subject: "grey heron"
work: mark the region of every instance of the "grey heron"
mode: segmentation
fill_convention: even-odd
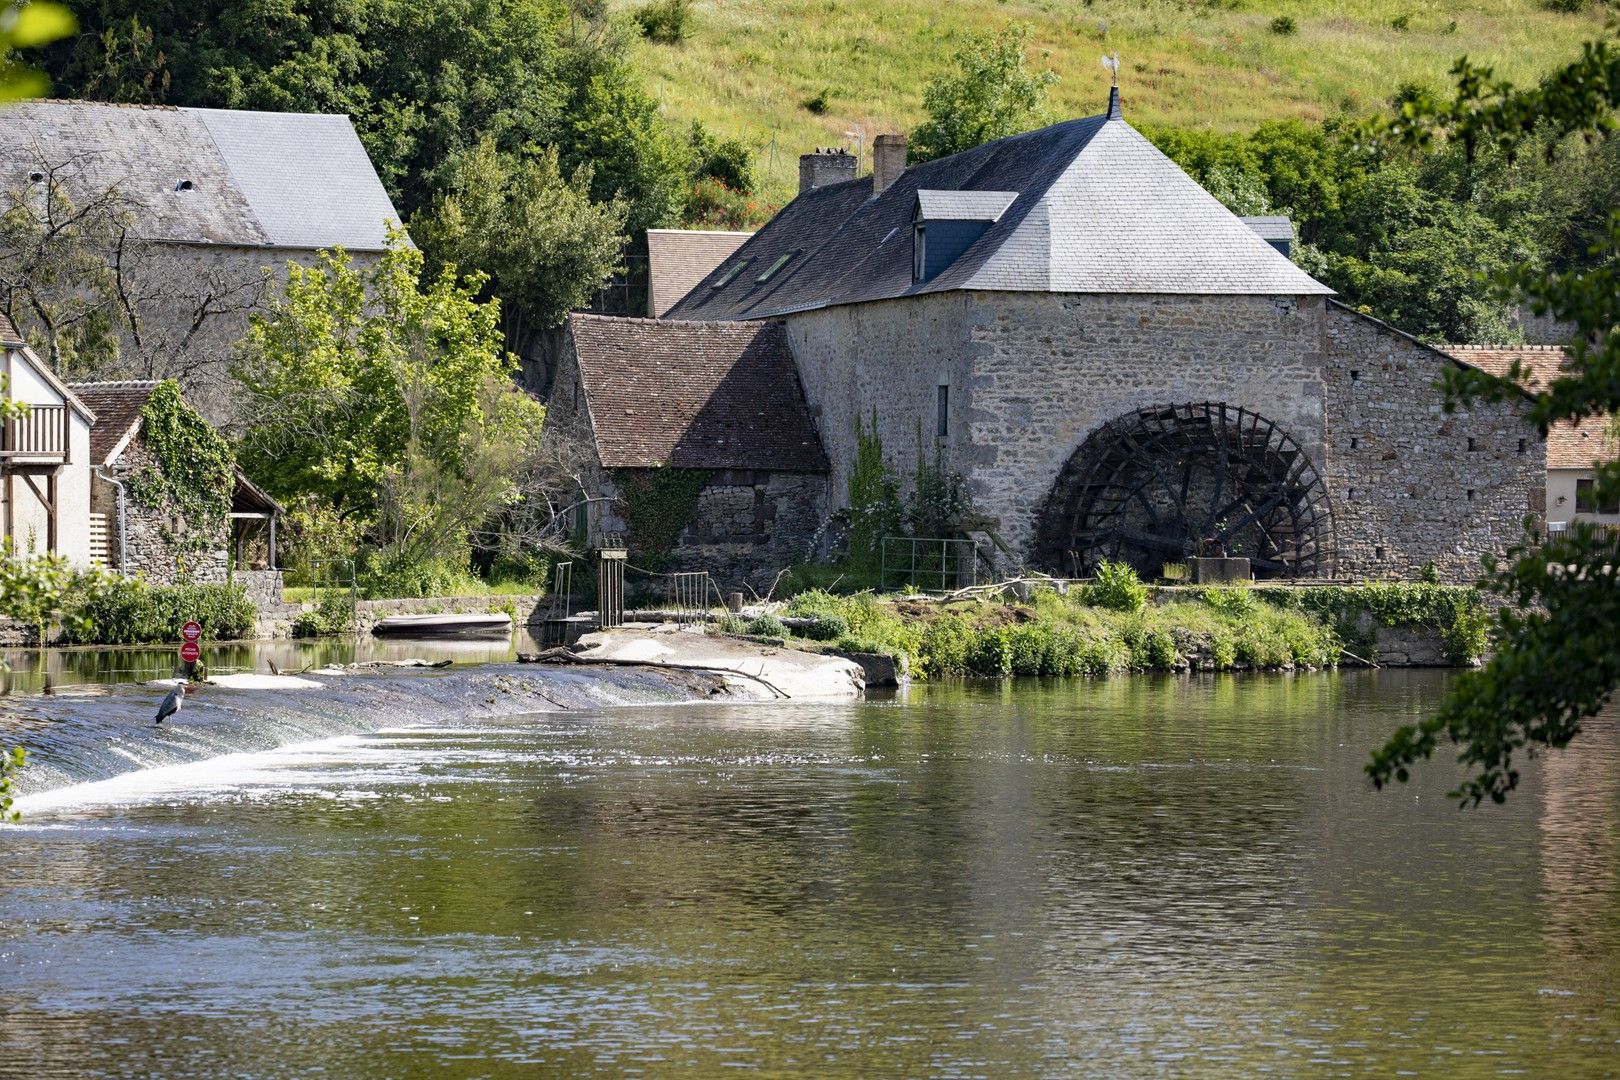
[[[166,718],[179,712],[183,704],[186,691],[185,683],[181,682],[164,698],[159,707],[155,718],[154,725],[160,725]]]

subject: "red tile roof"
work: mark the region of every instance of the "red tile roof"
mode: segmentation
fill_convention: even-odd
[[[1567,356],[1564,347],[1552,345],[1498,346],[1475,346],[1443,345],[1440,349],[1461,362],[1499,376],[1506,376],[1516,360],[1530,373],[1525,385],[1532,390],[1541,388],[1565,373],[1562,369]],[[1547,433],[1547,467],[1553,469],[1592,469],[1598,461],[1614,459],[1618,450],[1609,428],[1608,419],[1595,417],[1578,426],[1566,421],[1557,422]]]
[[[154,381],[122,381],[71,384],[70,389],[97,416],[90,433],[90,450],[92,462],[97,465],[111,464],[110,457],[133,429],[140,424],[144,408],[158,383]]]
[[[646,468],[667,465],[690,468],[823,472],[829,466],[804,398],[784,326],[781,322],[705,322],[663,321],[575,314],[568,321],[602,464],[610,468]]]

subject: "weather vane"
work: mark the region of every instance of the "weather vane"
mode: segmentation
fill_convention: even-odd
[[[1118,83],[1119,59],[1116,51],[1113,55],[1104,54],[1101,61],[1103,67],[1111,72],[1112,76],[1112,86],[1117,87]]]

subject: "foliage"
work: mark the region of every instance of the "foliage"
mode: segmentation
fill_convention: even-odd
[[[364,563],[358,576],[359,586],[366,599],[418,598],[436,596],[476,595],[484,592],[483,586],[470,574],[466,560],[452,557],[425,557],[395,549],[376,552]]]
[[[849,519],[848,562],[864,576],[874,576],[880,561],[882,538],[898,532],[904,513],[897,479],[885,460],[882,441],[877,431],[877,417],[874,409],[869,427],[856,415],[856,453],[847,482],[847,494]]]
[[[12,809],[14,804],[13,787],[16,774],[26,765],[27,751],[22,747],[0,750],[0,823],[17,823],[22,815]]]
[[[357,271],[344,253],[323,253],[313,268],[291,265],[284,295],[251,325],[239,377],[252,402],[253,423],[241,442],[241,456],[276,497],[303,510],[323,538],[361,531],[372,537],[390,574],[409,563],[467,563],[472,530],[520,496],[515,482],[537,438],[544,410],[511,383],[512,358],[501,350],[498,303],[477,300],[482,277],[458,281],[451,266],[424,282],[422,254],[396,240],[374,267]]]
[[[1135,569],[1128,563],[1103,560],[1097,568],[1096,581],[1084,587],[1083,594],[1086,603],[1116,611],[1139,612],[1146,606],[1150,589],[1141,582]]]
[[[620,494],[616,507],[628,529],[627,542],[633,558],[640,561],[646,569],[661,570],[697,511],[698,497],[712,476],[711,470],[665,467],[651,469],[618,469],[612,475]]]
[[[182,556],[217,548],[227,531],[235,480],[235,459],[230,443],[183,400],[178,382],[166,380],[154,387],[142,412],[142,441],[154,462],[137,470],[129,479],[128,490],[132,502],[179,518],[180,529],[164,527],[164,540]]]
[[[740,139],[717,137],[700,123],[694,122],[691,126],[688,138],[694,160],[693,175],[696,181],[712,180],[717,181],[733,192],[743,195],[753,194],[757,181],[753,150]]]
[[[321,590],[314,609],[300,612],[292,623],[292,637],[299,638],[339,635],[353,632],[355,625],[355,612],[352,594],[342,590]]]
[[[924,91],[925,120],[911,133],[909,154],[914,162],[932,160],[1040,126],[1047,90],[1058,78],[1051,70],[1035,74],[1026,71],[1026,45],[1031,29],[1027,24],[1013,23],[996,35],[971,35],[954,55],[955,72],[935,78]]]
[[[801,104],[804,109],[813,115],[824,115],[828,110],[830,106],[829,96],[830,92],[826,88],[822,88],[813,95],[803,100]]]
[[[45,95],[49,86],[48,79],[17,56],[19,50],[39,48],[71,36],[77,27],[77,21],[71,11],[62,5],[41,0],[11,4],[0,13],[0,103]]]
[[[18,552],[8,538],[0,542],[0,618],[19,622],[32,629],[35,642],[43,643],[53,622],[60,620],[69,634],[88,632],[90,628],[86,602],[108,589],[114,579],[101,570],[77,570],[63,556],[49,552]]]
[[[1358,628],[1364,615],[1386,627],[1406,625],[1427,627],[1439,634],[1446,644],[1449,660],[1459,664],[1470,664],[1483,656],[1488,646],[1488,614],[1480,590],[1465,586],[1452,586],[1423,582],[1371,582],[1353,586],[1324,585],[1307,588],[1266,588],[1247,590],[1255,597],[1275,606],[1312,613],[1333,622],[1340,636],[1349,643],[1366,643]]]
[[[67,643],[115,645],[170,642],[178,640],[179,630],[186,621],[194,620],[202,624],[204,640],[236,640],[252,637],[255,628],[256,610],[240,586],[217,584],[152,586],[137,578],[117,578],[89,595],[75,598],[84,618],[67,627]]]
[[[972,515],[972,499],[962,474],[949,470],[946,464],[943,447],[936,444],[932,461],[926,452],[919,426],[916,467],[913,477],[913,490],[906,509],[906,521],[912,535],[916,537],[950,537],[970,526]]]
[[[814,617],[813,621],[798,630],[798,635],[813,641],[835,641],[849,634],[848,622],[836,614],[821,614]]]
[[[1198,594],[1203,603],[1218,612],[1229,615],[1240,616],[1253,613],[1257,605],[1253,589],[1240,585],[1208,587],[1199,590]]]
[[[485,294],[501,297],[501,325],[507,343],[523,341],[527,333],[557,326],[569,311],[585,306],[608,276],[620,269],[628,205],[620,198],[596,203],[591,196],[593,172],[589,164],[576,167],[571,179],[563,178],[555,146],[528,153],[500,152],[493,137],[486,136],[458,159],[430,210],[414,217],[411,232],[433,260],[436,273],[475,272],[486,276]]]
[[[660,44],[677,44],[686,39],[691,30],[692,12],[690,0],[652,0],[632,13],[632,17],[645,37]]]
[[[787,630],[779,618],[769,614],[759,616],[751,620],[747,626],[747,631],[750,635],[774,638],[781,638],[786,636]]]
[[[1458,758],[1472,773],[1453,794],[1465,805],[1503,801],[1520,779],[1514,753],[1566,747],[1581,731],[1581,723],[1609,701],[1620,680],[1620,559],[1613,538],[1590,524],[1575,522],[1566,534],[1539,543],[1529,532],[1503,563],[1488,561],[1486,583],[1506,599],[1495,618],[1496,652],[1481,670],[1459,678],[1435,715],[1400,729],[1373,756],[1366,769],[1376,786],[1407,779],[1414,764],[1431,756],[1443,736],[1459,746]],[[1522,89],[1464,58],[1455,64],[1456,90],[1449,100],[1422,92],[1408,96],[1395,119],[1374,126],[1373,137],[1424,148],[1442,139],[1461,148],[1469,161],[1493,153],[1510,157],[1546,144],[1537,134],[1600,137],[1620,127],[1620,40],[1612,26],[1605,38],[1587,43],[1579,57],[1548,75],[1536,87]],[[1563,375],[1537,390],[1530,415],[1544,428],[1563,420],[1597,422],[1620,411],[1620,214],[1609,219],[1607,243],[1594,246],[1585,265],[1550,270],[1527,262],[1498,274],[1495,284],[1502,298],[1524,297],[1538,314],[1550,314],[1575,328]],[[1517,368],[1503,379],[1475,371],[1447,376],[1448,408],[1481,397],[1502,400],[1517,394],[1526,374]],[[1595,469],[1595,497],[1601,502],[1620,496],[1620,462],[1609,461]]]
[[[689,192],[684,218],[685,224],[690,227],[742,231],[757,229],[772,217],[779,207],[734,190],[718,179],[709,177],[696,181]]]
[[[1272,33],[1280,35],[1292,35],[1297,32],[1297,24],[1291,16],[1281,15],[1270,20],[1269,28]]]

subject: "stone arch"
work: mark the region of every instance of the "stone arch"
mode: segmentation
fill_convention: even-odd
[[[1197,555],[1204,540],[1219,539],[1227,554],[1251,558],[1256,577],[1310,577],[1331,575],[1335,556],[1333,512],[1322,476],[1295,439],[1273,422],[1244,408],[1217,402],[1187,403],[1144,408],[1112,420],[1091,433],[1059,473],[1039,520],[1035,557],[1041,564],[1061,573],[1085,576],[1105,559],[1131,563],[1145,579],[1159,577],[1163,564]]]

